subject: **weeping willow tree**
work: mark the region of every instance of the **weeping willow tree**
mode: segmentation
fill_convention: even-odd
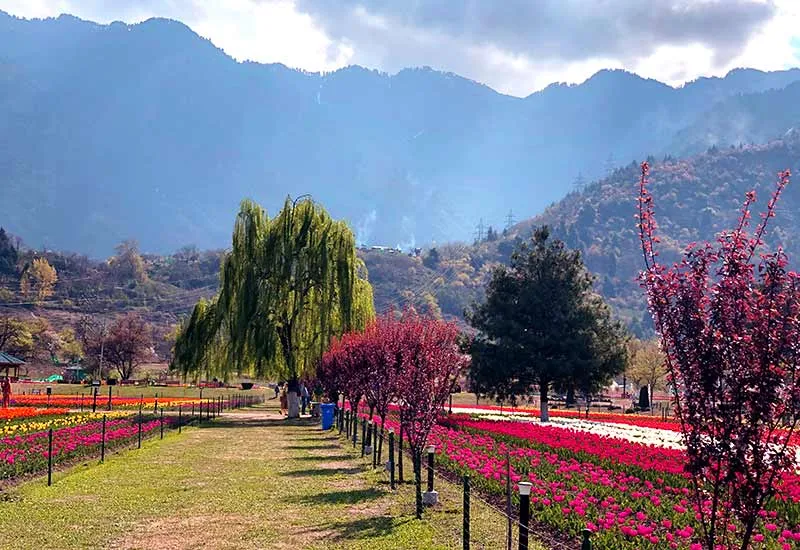
[[[333,220],[322,207],[309,199],[292,201],[288,198],[277,217],[270,219],[262,208],[251,201],[244,201],[235,222],[231,248],[222,265],[220,292],[213,301],[198,303],[176,341],[173,365],[185,375],[199,372],[212,373],[226,380],[232,373],[289,380],[290,416],[297,415],[296,396],[298,378],[311,371],[335,334],[362,329],[374,318],[372,290],[366,278],[366,269],[355,253],[355,240],[352,232],[344,222]]]

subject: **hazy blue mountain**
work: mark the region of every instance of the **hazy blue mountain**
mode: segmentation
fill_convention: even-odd
[[[800,82],[794,82],[783,88],[754,93],[734,95],[716,103],[704,116],[676,134],[669,149],[677,154],[682,155],[713,146],[722,147],[741,144],[765,142],[773,138],[784,135],[787,131],[800,129]]]
[[[286,196],[310,193],[336,216],[347,218],[365,243],[393,245],[469,238],[480,217],[496,226],[511,208],[517,217],[532,215],[567,194],[578,172],[591,179],[605,175],[608,164],[625,164],[648,153],[669,151],[680,132],[704,123],[708,113],[727,98],[785,88],[800,78],[799,70],[770,73],[740,69],[720,79],[701,79],[678,89],[622,71],[602,71],[579,86],[553,85],[526,98],[509,97],[459,76],[428,69],[409,69],[392,76],[354,66],[324,75],[296,71],[277,64],[238,63],[181,23],[157,19],[134,25],[100,25],[71,17],[26,21],[0,13],[0,193],[2,224],[29,244],[106,255],[119,240],[136,236],[145,251],[165,252],[191,242],[202,247],[226,246],[239,200],[250,196],[274,212]]]

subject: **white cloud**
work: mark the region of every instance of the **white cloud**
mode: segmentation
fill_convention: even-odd
[[[179,20],[238,60],[251,60],[268,63],[277,62],[311,71],[328,71],[347,65],[354,52],[346,44],[334,43],[315,24],[310,15],[299,12],[292,0],[277,0],[266,2],[247,0],[145,0],[0,0],[0,9],[21,17],[51,17],[66,13],[104,24],[119,20],[129,23],[140,22],[152,17],[161,17]]]
[[[728,0],[694,0],[706,12],[689,16],[690,29],[679,26],[683,15],[667,8],[667,0],[614,0],[608,4],[622,8],[619,24],[624,29],[644,13],[643,6],[656,7],[659,17],[646,20],[637,35],[622,39],[593,24],[609,15],[595,10],[579,13],[579,0],[563,0],[564,11],[574,10],[575,21],[561,11],[541,9],[564,29],[539,37],[526,36],[524,16],[519,23],[500,9],[493,12],[484,6],[459,13],[442,9],[445,4],[419,1],[416,5],[428,5],[410,14],[383,3],[287,0],[0,0],[0,9],[25,17],[46,17],[67,13],[103,23],[120,20],[132,23],[156,16],[181,20],[235,58],[280,63],[311,71],[329,71],[354,63],[391,72],[410,66],[428,65],[483,82],[503,92],[524,96],[553,82],[581,82],[601,68],[623,68],[675,85],[703,76],[722,75],[732,68],[745,66],[768,70],[781,69],[798,64],[790,40],[800,27],[800,3],[796,0],[739,0],[742,9],[729,9]],[[587,28],[586,50],[576,45],[576,29]],[[722,14],[728,27],[703,29],[709,17],[723,25]],[[534,20],[537,4],[520,3]],[[732,38],[729,29],[740,30]],[[764,3],[764,10],[751,4]],[[613,38],[608,45],[604,33]],[[765,14],[775,14],[764,22]]]

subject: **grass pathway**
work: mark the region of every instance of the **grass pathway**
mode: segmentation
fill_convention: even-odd
[[[413,485],[407,484],[394,493],[388,490],[383,472],[372,472],[333,432],[323,433],[309,421],[286,422],[267,410],[251,412],[230,413],[204,427],[186,429],[182,435],[171,433],[162,440],[146,441],[142,448],[112,456],[102,465],[91,462],[54,475],[54,486],[47,488],[45,480],[37,480],[0,495],[0,549],[63,549],[104,548],[113,550],[254,549],[461,549],[461,489],[439,483],[441,505],[422,521],[413,520]],[[472,528],[473,548],[504,548],[504,523],[500,516],[474,501]]]

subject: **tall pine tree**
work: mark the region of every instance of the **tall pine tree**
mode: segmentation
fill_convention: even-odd
[[[0,277],[5,276],[15,276],[17,272],[18,252],[16,248],[9,237],[4,228],[0,227]]]
[[[535,231],[530,243],[521,243],[511,257],[510,267],[497,267],[488,286],[486,301],[474,307],[467,319],[479,332],[472,345],[473,360],[470,372],[473,387],[480,393],[515,402],[517,398],[538,390],[541,403],[541,420],[548,421],[548,394],[554,388],[575,390],[590,394],[609,382],[611,377],[624,369],[627,359],[625,332],[620,323],[612,320],[609,309],[593,289],[593,279],[584,266],[579,252],[567,249],[561,241],[550,239],[549,228],[543,227]]]

